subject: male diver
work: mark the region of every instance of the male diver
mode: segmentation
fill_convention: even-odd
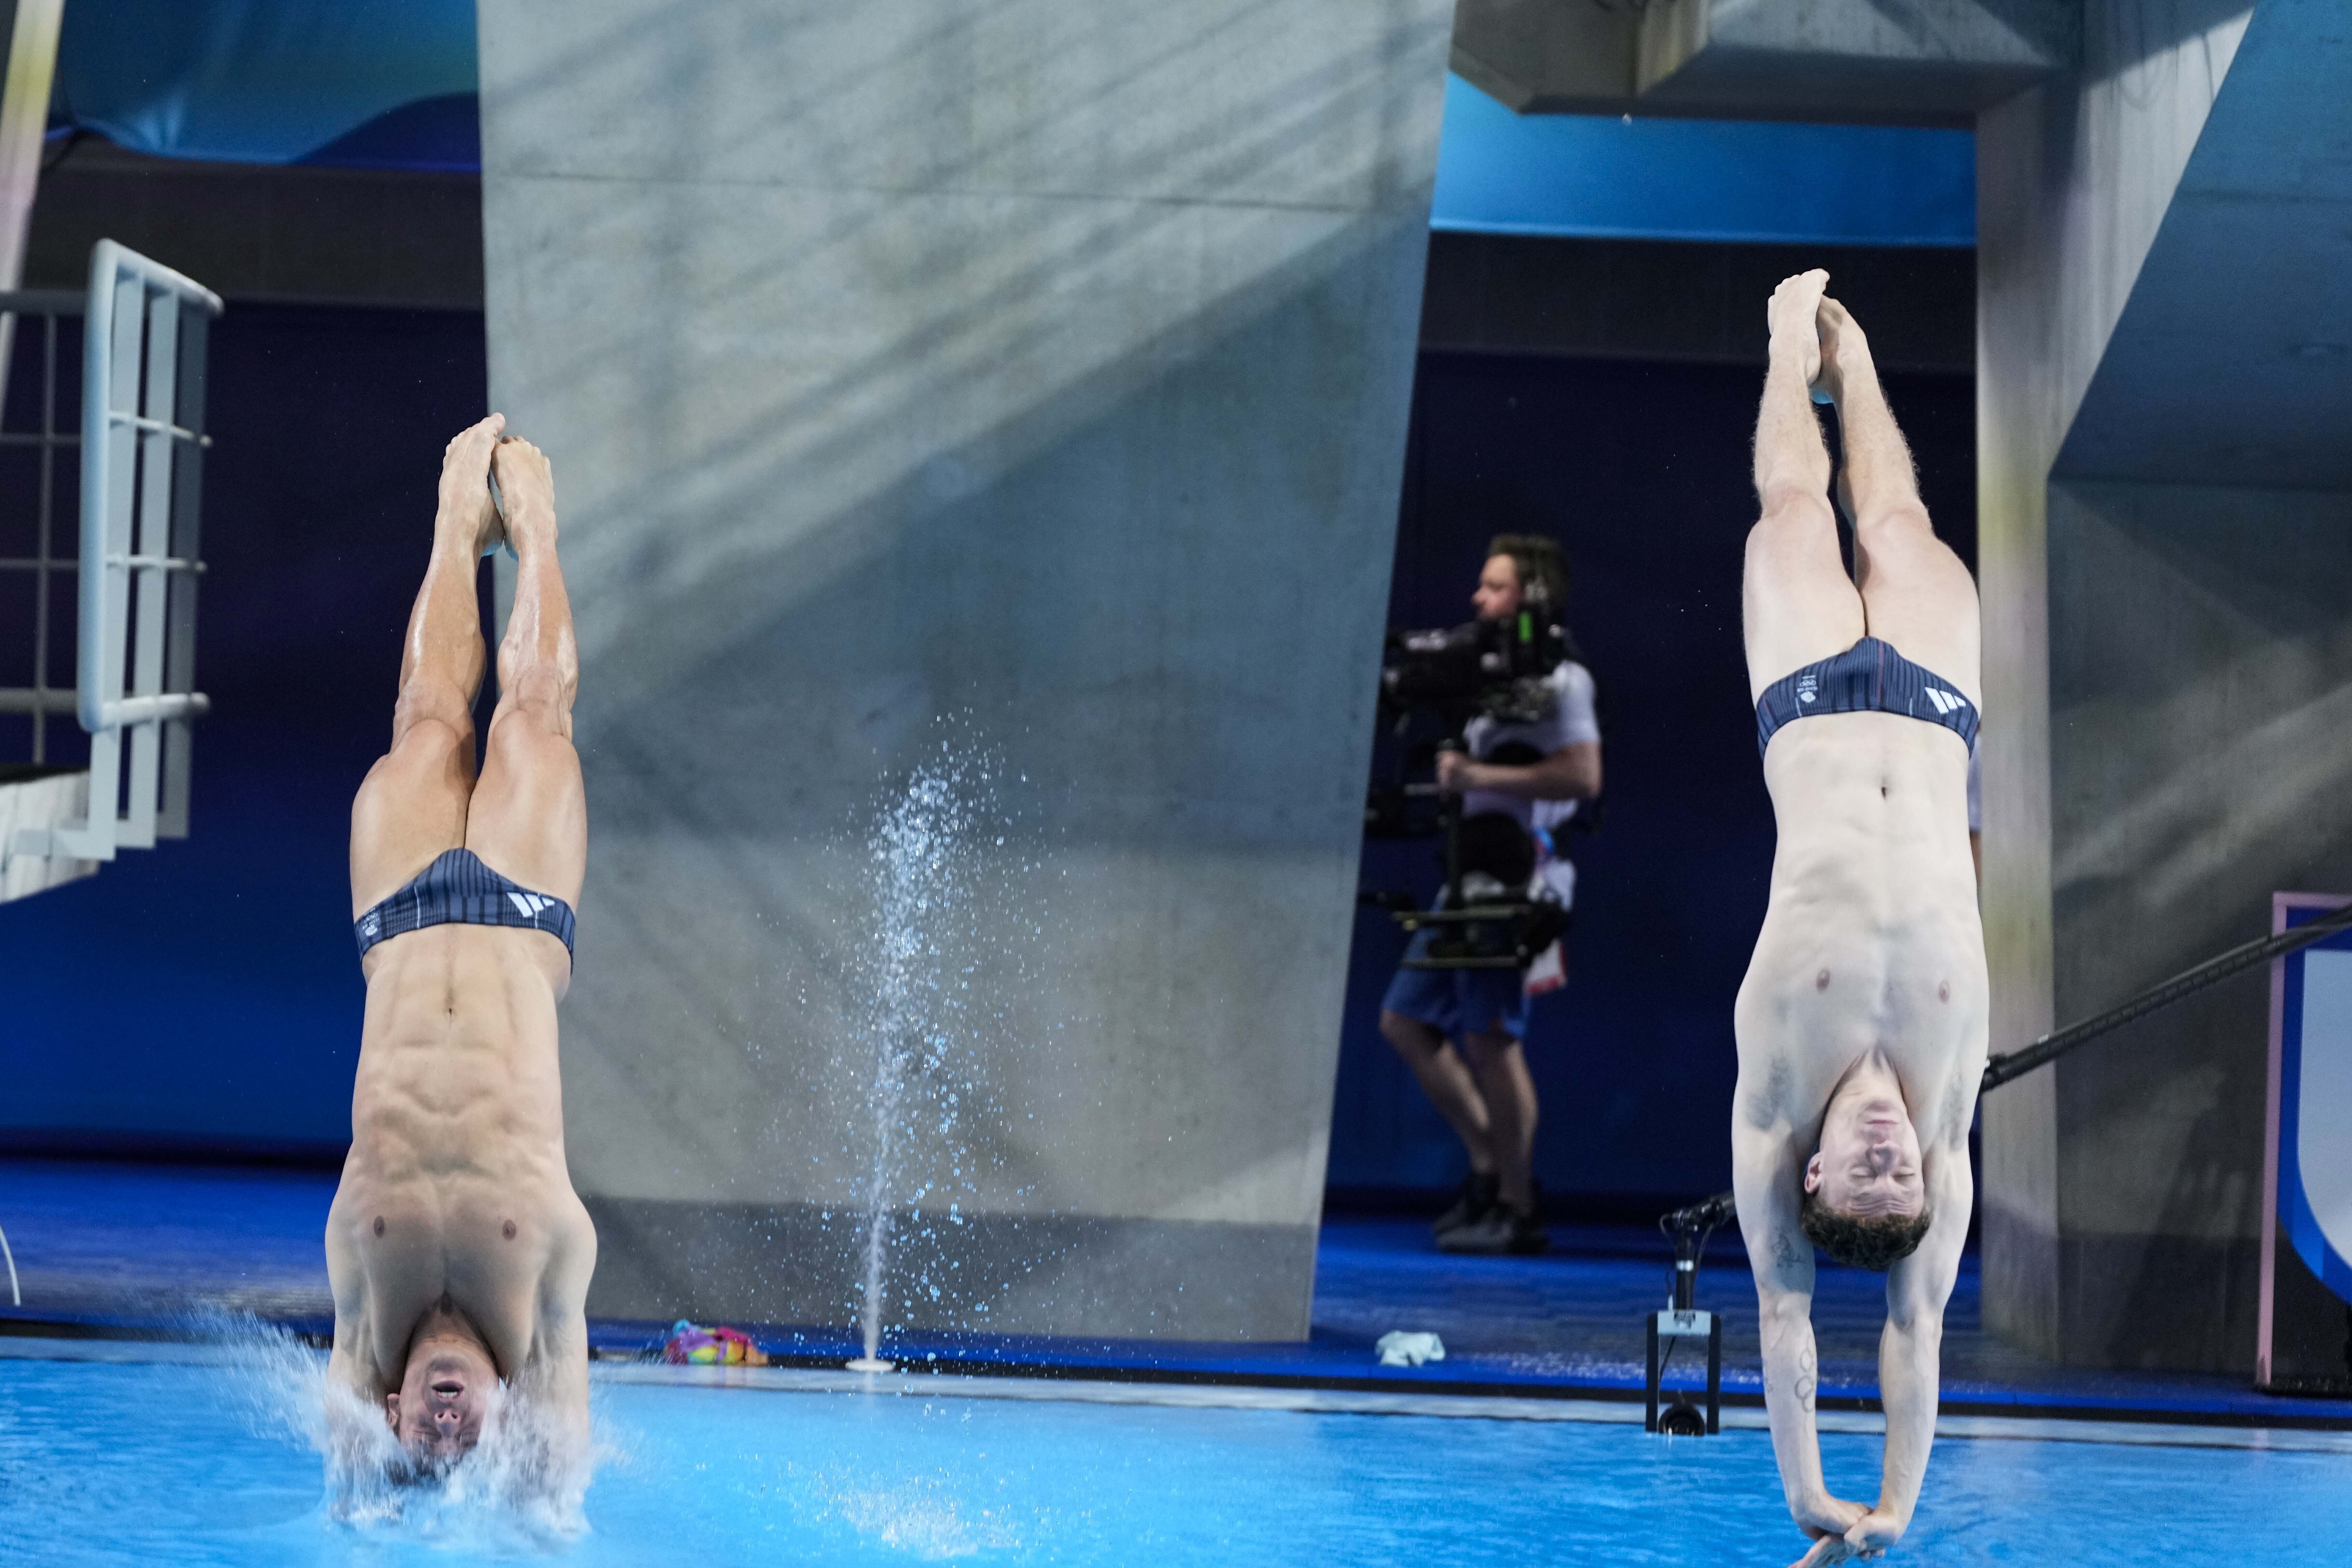
[[[537,1450],[522,1469],[559,1497],[584,1481],[589,1427],[584,1297],[597,1253],[594,1228],[567,1178],[558,1060],[557,1005],[570,983],[573,914],[585,870],[585,793],[570,729],[578,668],[571,616],[558,563],[550,464],[533,446],[501,436],[504,417],[495,414],[453,438],[446,450],[430,562],[407,626],[390,751],[372,767],[353,803],[350,861],[355,932],[367,988],[350,1150],[325,1236],[336,1320],[329,1379],[382,1414],[401,1452],[343,1429],[338,1457],[353,1462],[373,1447],[397,1480],[438,1476],[496,1426]],[[485,667],[476,584],[480,557],[503,544],[517,559],[514,606],[498,657],[499,697],[478,779],[473,708]]]
[[[1802,1567],[1881,1552],[1904,1534],[1917,1500],[1936,1426],[1942,1317],[1956,1275],[1972,1206],[1968,1134],[1987,1050],[1988,984],[1968,831],[1967,779],[1980,698],[1979,608],[1971,575],[1930,528],[1907,449],[1881,392],[1864,336],[1815,270],[1782,281],[1769,304],[1769,355],[1753,454],[1761,516],[1747,540],[1743,595],[1746,648],[1764,768],[1779,828],[1768,910],[1734,1013],[1739,1067],[1731,1127],[1738,1209],[1759,1292],[1768,1414],[1780,1472],[1793,1520],[1814,1541]],[[1810,1319],[1814,1244],[1840,1261],[1888,1273],[1879,1372],[1886,1433],[1881,1492],[1870,1507],[1826,1491],[1815,1430],[1816,1351]],[[1834,403],[1845,453],[1838,494],[1853,527],[1854,575],[1845,574],[1815,400]]]

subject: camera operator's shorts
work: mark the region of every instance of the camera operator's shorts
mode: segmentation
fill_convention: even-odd
[[[1432,1026],[1451,1040],[1499,1025],[1516,1039],[1526,1038],[1528,1006],[1521,969],[1470,969],[1433,970],[1400,967],[1382,998],[1382,1008]],[[1423,956],[1436,932],[1425,929],[1413,936],[1405,955],[1408,960]]]

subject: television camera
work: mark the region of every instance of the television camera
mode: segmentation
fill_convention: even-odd
[[[1406,892],[1366,890],[1361,900],[1389,910],[1407,933],[1433,932],[1423,954],[1406,959],[1407,967],[1526,969],[1568,928],[1568,911],[1532,891],[1538,863],[1535,846],[1516,819],[1505,813],[1464,814],[1461,795],[1440,793],[1435,782],[1436,759],[1445,751],[1466,752],[1465,731],[1481,717],[1508,724],[1536,722],[1546,717],[1556,697],[1547,679],[1562,660],[1579,657],[1572,640],[1537,598],[1507,620],[1475,622],[1446,629],[1391,631],[1385,647],[1380,689],[1380,715],[1400,744],[1395,777],[1372,785],[1365,816],[1369,837],[1443,838],[1446,892],[1438,909],[1421,910]],[[1539,753],[1523,743],[1506,743],[1485,760],[1507,764],[1539,762]],[[1588,813],[1580,811],[1573,823],[1589,827]]]

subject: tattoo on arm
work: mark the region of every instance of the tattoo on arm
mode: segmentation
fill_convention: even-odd
[[[1782,1386],[1792,1394],[1801,1409],[1810,1414],[1814,1411],[1818,1380],[1816,1355],[1811,1349],[1800,1352],[1793,1378]],[[1775,1384],[1776,1381],[1768,1361],[1765,1378],[1768,1393]]]
[[[1795,1235],[1787,1229],[1776,1227],[1773,1241],[1773,1261],[1777,1268],[1786,1270],[1795,1268],[1804,1261],[1804,1254]]]

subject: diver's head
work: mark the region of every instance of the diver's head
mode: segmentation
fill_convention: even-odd
[[[476,1447],[499,1392],[496,1365],[480,1339],[461,1318],[436,1314],[422,1326],[411,1344],[400,1390],[385,1396],[386,1417],[400,1445],[419,1471],[429,1474],[444,1470]]]
[[[1917,1134],[1893,1073],[1874,1057],[1856,1066],[1838,1085],[1825,1111],[1817,1149],[1805,1168],[1800,1221],[1806,1235],[1835,1261],[1882,1272],[1916,1249],[1931,1224]]]

